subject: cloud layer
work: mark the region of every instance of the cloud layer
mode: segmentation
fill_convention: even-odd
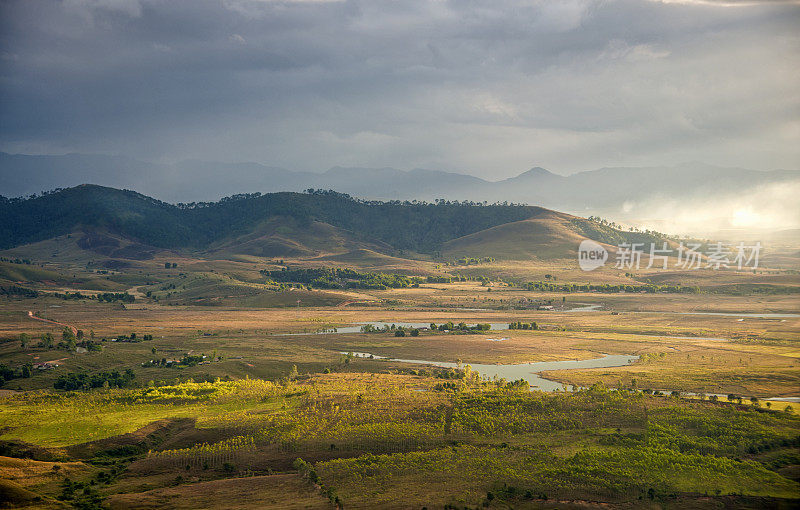
[[[602,166],[668,164],[689,160],[766,169],[800,167],[800,7],[794,2],[547,0],[410,0],[282,1],[260,0],[21,0],[0,6],[0,149],[12,152],[41,153],[81,152],[118,153],[151,160],[198,159],[260,162],[300,170],[321,170],[335,165],[439,168],[500,180],[537,164],[564,173]]]

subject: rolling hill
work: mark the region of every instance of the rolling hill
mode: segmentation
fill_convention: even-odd
[[[572,258],[581,240],[588,238],[612,246],[624,241],[648,242],[656,239],[653,235],[620,231],[586,219],[534,206],[508,205],[488,205],[441,201],[437,203],[381,202],[357,200],[336,192],[286,193],[238,195],[215,202],[181,206],[165,203],[135,192],[91,185],[83,185],[31,198],[6,200],[0,203],[0,248],[8,249],[27,245],[40,256],[67,258],[79,263],[87,253],[94,259],[139,261],[174,256],[182,252],[218,258],[245,256],[264,258],[315,258],[342,263],[353,257],[376,266],[394,266],[391,257],[412,258],[418,255],[451,256],[489,256],[508,259],[550,258]],[[25,255],[17,248],[16,256]]]
[[[529,219],[500,225],[448,241],[443,244],[442,250],[446,257],[453,258],[468,256],[479,257],[493,257],[507,259],[560,258],[576,248],[585,237],[579,234],[573,223],[573,218],[567,214],[544,210],[542,213]]]
[[[226,254],[233,255],[248,255],[267,258],[290,258],[322,256],[345,253],[354,250],[371,250],[392,251],[392,247],[386,243],[365,241],[347,230],[317,221],[311,221],[304,224],[292,217],[275,216],[266,220],[244,235],[228,238],[214,244],[209,254],[217,256]]]

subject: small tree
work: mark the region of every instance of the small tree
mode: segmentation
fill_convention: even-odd
[[[46,333],[42,336],[41,340],[41,344],[44,348],[48,349],[52,349],[54,346],[54,339],[51,333]]]
[[[30,341],[30,336],[26,333],[22,333],[19,335],[19,339],[21,346],[22,349],[27,349]]]

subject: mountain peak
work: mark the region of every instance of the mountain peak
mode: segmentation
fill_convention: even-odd
[[[530,169],[511,179],[519,179],[542,178],[554,178],[561,177],[541,167],[536,166]]]

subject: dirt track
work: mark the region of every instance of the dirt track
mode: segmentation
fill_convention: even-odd
[[[32,319],[69,328],[73,333],[75,335],[77,335],[78,329],[74,326],[55,321],[54,320],[46,319],[34,315],[33,311],[28,311],[28,317]]]

